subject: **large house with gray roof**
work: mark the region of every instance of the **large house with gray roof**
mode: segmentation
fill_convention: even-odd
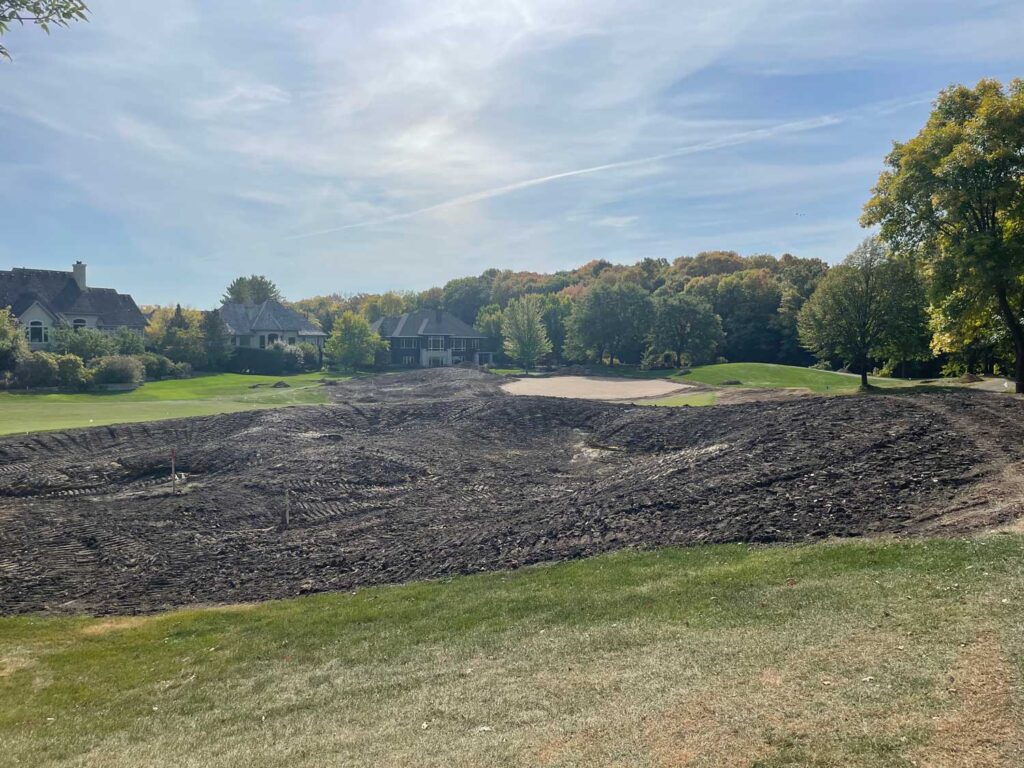
[[[293,345],[308,343],[317,347],[321,352],[327,335],[302,314],[272,299],[259,303],[228,302],[222,305],[218,311],[230,334],[233,347],[265,349],[277,342]]]
[[[9,271],[0,270],[0,308],[10,307],[32,350],[45,350],[50,347],[53,332],[57,327],[65,325],[74,329],[89,328],[111,333],[125,327],[141,335],[148,322],[130,295],[119,293],[113,289],[92,287],[87,284],[86,265],[78,260],[69,272],[54,270],[15,268]]]
[[[388,316],[381,318],[372,324],[373,330],[390,343],[391,364],[404,367],[442,367],[468,362],[480,365],[490,363],[492,354],[486,347],[488,337],[448,312],[431,309],[411,312],[396,316]]]

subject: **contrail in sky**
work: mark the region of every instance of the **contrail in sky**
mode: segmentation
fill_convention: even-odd
[[[750,143],[782,135],[811,131],[843,123],[852,118],[871,112],[883,114],[932,100],[930,98],[899,102],[888,101],[859,108],[849,112],[819,116],[731,134],[706,141],[684,146],[659,154],[578,169],[526,180],[453,198],[425,207],[321,230],[288,236],[285,240],[303,239],[403,220],[438,211],[474,203],[564,179],[648,164],[667,159],[710,151],[722,148]]]

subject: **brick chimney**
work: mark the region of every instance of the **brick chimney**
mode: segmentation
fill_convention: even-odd
[[[86,264],[78,260],[72,265],[73,277],[80,290],[84,290],[87,288],[86,275]]]

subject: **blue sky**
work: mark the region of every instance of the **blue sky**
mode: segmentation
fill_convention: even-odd
[[[718,2],[590,0],[470,0],[307,2],[122,2],[91,0],[92,21],[47,36],[33,29],[14,30],[3,39],[16,59],[0,66],[0,267],[64,268],[77,258],[90,264],[90,281],[133,293],[139,302],[213,306],[233,275],[267,273],[291,299],[325,293],[424,288],[491,267],[553,271],[600,258],[625,262],[718,248],[839,259],[864,236],[857,219],[892,141],[918,131],[938,90],[951,83],[1024,76],[1024,2],[1008,1],[878,0],[722,0]]]

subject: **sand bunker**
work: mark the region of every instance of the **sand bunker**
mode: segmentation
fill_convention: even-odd
[[[551,377],[518,379],[503,385],[502,389],[510,394],[600,400],[629,400],[652,397],[659,397],[694,388],[688,385],[684,385],[664,379],[638,379],[604,378],[573,376],[557,376]]]

